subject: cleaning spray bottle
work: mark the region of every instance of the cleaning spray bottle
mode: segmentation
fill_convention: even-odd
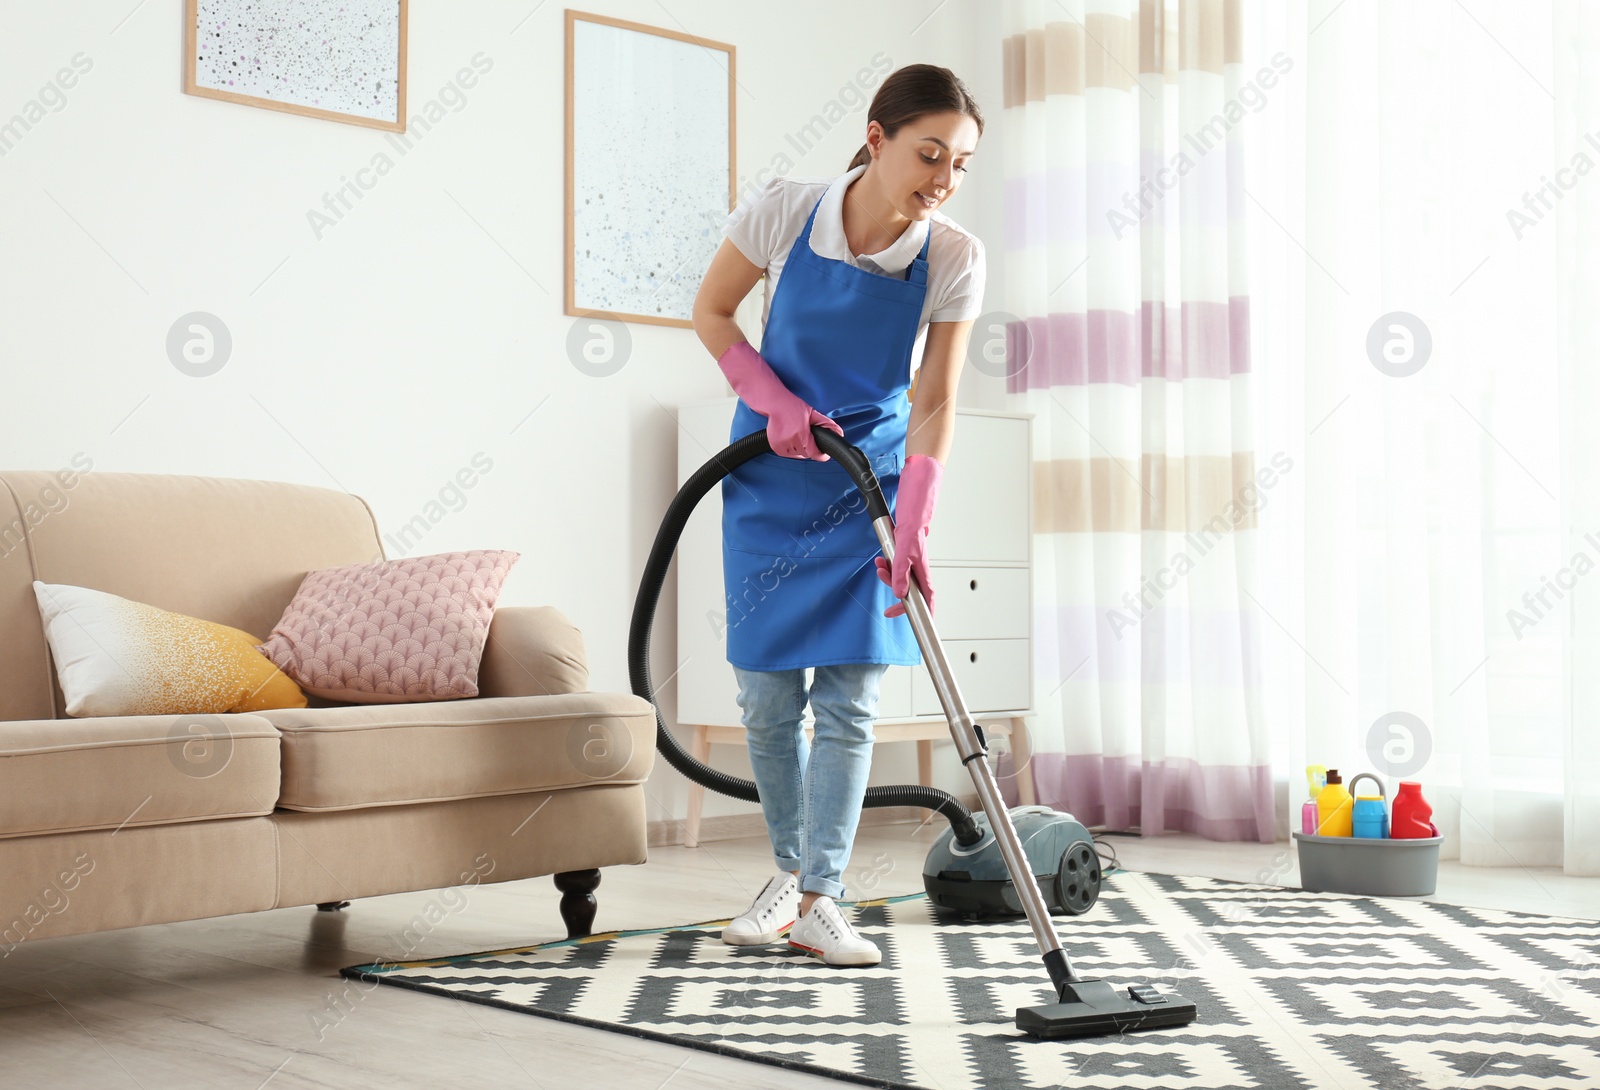
[[[1330,769],[1326,775],[1326,784],[1318,795],[1317,803],[1319,813],[1318,836],[1352,837],[1353,798],[1345,787],[1337,770]]]
[[[1431,821],[1432,807],[1423,797],[1420,790],[1420,782],[1402,780],[1399,784],[1393,807],[1390,835],[1393,839],[1416,838],[1429,838],[1436,835]]]
[[[1302,804],[1302,833],[1306,835],[1315,835],[1320,822],[1317,799],[1321,791],[1326,785],[1327,767],[1319,765],[1309,765],[1305,770],[1308,782],[1309,798]]]

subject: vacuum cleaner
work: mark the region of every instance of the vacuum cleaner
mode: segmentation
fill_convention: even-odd
[[[1196,1019],[1196,1005],[1145,984],[1119,990],[1106,980],[1080,978],[1063,949],[1051,918],[1052,911],[1074,915],[1089,910],[1099,893],[1100,870],[1091,835],[1070,816],[1041,807],[1006,808],[989,762],[986,736],[967,710],[914,575],[903,604],[951,730],[958,756],[973,778],[982,810],[974,815],[951,794],[923,785],[868,787],[862,806],[914,806],[939,812],[952,826],[933,847],[923,873],[931,902],[967,917],[1021,912],[1028,919],[1055,991],[1056,1003],[1016,1008],[1015,1027],[1039,1038],[1086,1036],[1187,1024]],[[630,626],[628,654],[632,691],[656,707],[657,749],[670,765],[695,782],[729,797],[760,803],[755,782],[715,770],[689,754],[666,726],[651,679],[649,641],[660,593],[681,534],[699,500],[739,465],[772,450],[763,428],[736,441],[715,455],[682,486],[667,511],[647,559]],[[893,562],[894,520],[867,458],[859,449],[826,427],[812,426],[816,446],[849,474],[863,498],[885,557]]]
[[[991,832],[985,812],[972,815],[981,836],[974,844],[962,845],[954,828],[945,831],[931,848],[923,869],[924,886],[932,903],[968,921],[999,916],[1025,915],[1025,906],[1010,877],[998,837]],[[1042,806],[1022,806],[1008,812],[1049,912],[1056,914],[1079,915],[1088,911],[1098,898],[1102,875],[1099,856],[1089,831],[1070,815]]]

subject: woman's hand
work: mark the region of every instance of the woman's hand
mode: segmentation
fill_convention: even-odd
[[[784,457],[829,461],[829,456],[820,452],[811,431],[812,425],[821,425],[843,437],[842,427],[825,415],[808,405],[786,387],[763,358],[744,339],[733,343],[718,360],[718,364],[734,389],[750,408],[768,418],[767,435],[772,451]]]
[[[939,461],[927,455],[916,454],[908,457],[900,478],[895,507],[894,552],[893,564],[880,555],[875,561],[879,578],[890,586],[896,597],[903,600],[909,595],[909,575],[914,573],[931,617],[934,610],[934,595],[926,559],[926,538],[936,504],[943,466]],[[902,600],[885,610],[885,617],[902,616],[907,610]]]
[[[820,424],[842,437],[842,428],[833,420],[795,397],[793,406],[768,415],[767,433],[769,442],[774,452],[786,457],[803,458],[821,461],[831,460],[830,456],[820,452],[810,427]]]

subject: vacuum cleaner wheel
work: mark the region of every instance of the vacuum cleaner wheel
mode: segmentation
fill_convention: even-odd
[[[1055,878],[1054,903],[1069,915],[1079,915],[1087,912],[1097,901],[1101,883],[1101,870],[1098,855],[1091,841],[1076,841],[1063,852]]]

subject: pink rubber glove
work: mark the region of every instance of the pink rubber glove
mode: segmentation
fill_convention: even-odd
[[[745,341],[737,341],[729,347],[718,361],[718,365],[734,389],[750,408],[768,418],[767,435],[772,451],[785,457],[826,461],[831,457],[820,452],[810,429],[813,424],[820,424],[842,436],[842,427],[807,404],[786,387],[767,362]]]
[[[934,513],[943,466],[937,459],[924,455],[911,455],[907,459],[900,478],[895,506],[894,555],[892,570],[888,560],[879,555],[875,561],[880,579],[889,585],[897,598],[904,599],[909,595],[909,573],[914,573],[931,617],[934,609],[934,593],[929,576],[926,558],[926,537]],[[885,610],[885,617],[901,616],[906,612],[904,602],[898,602]]]

